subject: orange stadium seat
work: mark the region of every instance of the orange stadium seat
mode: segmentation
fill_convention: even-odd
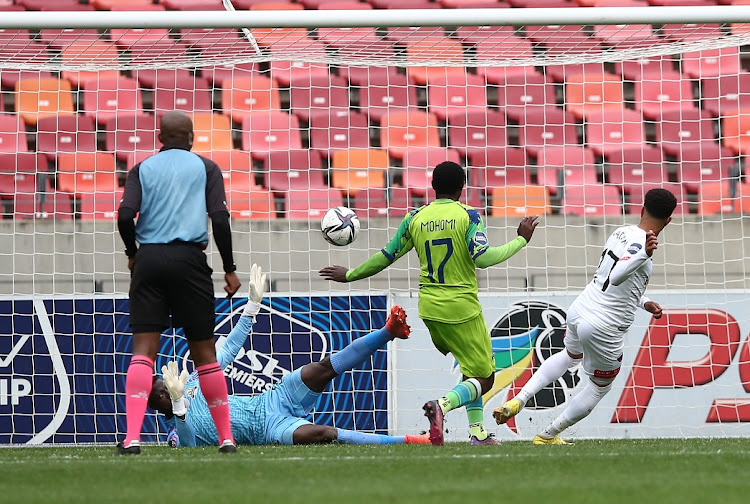
[[[416,110],[403,112],[392,112],[382,117],[381,123],[380,138],[381,147],[387,149],[390,155],[400,159],[407,148],[420,147],[440,147],[440,141],[437,118],[432,114]]]
[[[466,63],[463,53],[463,46],[459,41],[445,37],[431,37],[425,39],[421,39],[407,42],[406,57],[407,61],[413,64],[439,59],[443,61],[449,61],[457,66],[441,67],[409,66],[406,71],[409,78],[419,85],[426,85],[436,77],[445,76],[451,74],[465,74]]]
[[[98,65],[116,68],[120,65],[117,47],[113,44],[105,41],[97,40],[85,41],[76,41],[62,48],[62,62],[66,65]],[[61,74],[63,79],[67,79],[76,87],[86,87],[86,82],[103,78],[115,78],[119,76],[119,72],[115,70],[87,71],[77,71],[63,70]]]
[[[254,158],[261,159],[270,151],[283,150],[302,149],[301,135],[299,127],[299,121],[296,116],[281,112],[265,111],[267,112],[252,112],[242,120],[242,149],[251,152]]]
[[[35,125],[40,118],[59,115],[74,114],[74,105],[70,81],[53,78],[30,78],[18,81],[16,85],[15,110],[27,125]]]
[[[736,154],[744,155],[750,152],[750,108],[742,108],[731,114],[727,114],[722,119],[722,136],[723,145],[731,150]]]
[[[233,78],[222,83],[222,106],[225,114],[229,115],[234,123],[240,123],[253,112],[268,111],[277,111],[281,109],[279,91],[275,81],[265,76],[256,74],[251,76]]]
[[[331,109],[325,114],[318,113],[310,117],[310,130],[309,134],[310,148],[316,150],[326,157],[341,150],[352,149],[365,149],[369,147],[369,123],[366,115],[356,112],[352,112],[348,109]]]
[[[431,187],[432,175],[435,166],[444,161],[452,161],[460,165],[460,158],[457,152],[453,150],[440,147],[418,148],[412,148],[405,149],[403,156],[403,170],[402,175],[403,181],[403,185],[408,188],[411,195],[420,196],[425,196]]]
[[[737,181],[721,181],[723,182],[708,183],[701,186],[699,196],[699,214],[740,213],[745,214],[750,213],[750,184]]]
[[[486,84],[484,78],[476,75],[463,73],[456,74],[450,73],[434,76],[429,79],[427,91],[428,111],[434,113],[442,121],[446,121],[451,115],[464,115],[471,111],[485,112],[487,108]]]
[[[494,217],[520,217],[536,215],[544,215],[551,212],[550,202],[550,198],[546,188],[541,186],[527,185],[508,185],[492,188],[491,193],[490,213]]]
[[[126,77],[104,78],[91,81],[83,94],[83,113],[99,124],[103,124],[110,119],[119,115],[132,115],[137,112],[143,110],[143,102],[136,80]]]
[[[195,152],[205,152],[225,150],[229,150],[233,148],[231,121],[229,117],[220,114],[210,113],[194,113],[192,116],[194,132],[194,141],[192,150]]]
[[[372,188],[381,188],[386,186],[386,181],[389,165],[389,160],[387,152],[379,149],[350,149],[337,151],[331,158],[331,183],[332,187],[347,191],[350,195],[356,191]]]
[[[6,153],[23,152],[28,152],[28,147],[24,124],[20,117],[15,115],[0,113],[0,152]]]
[[[252,186],[245,190],[227,190],[227,203],[230,216],[235,219],[258,219],[267,220],[276,218],[275,204],[272,192],[260,186]]]
[[[133,152],[140,151],[153,152],[161,147],[161,143],[158,139],[155,117],[147,114],[140,113],[132,115],[121,115],[110,118],[104,125],[105,133],[105,147],[107,151],[114,152],[118,160],[127,161]]]
[[[588,73],[571,76],[567,81],[565,87],[565,104],[566,110],[572,113],[576,118],[582,119],[592,112],[597,113],[611,109],[620,109],[624,108],[622,82],[620,77],[607,73],[602,73],[598,75],[592,75]]]
[[[83,115],[78,114],[43,117],[37,122],[37,151],[44,153],[53,158],[63,153],[86,152],[95,152],[97,145],[96,130],[92,118]]]
[[[563,201],[562,210],[564,214],[571,215],[594,216],[601,216],[622,215],[622,205],[619,193],[616,187],[599,184],[588,184],[581,186],[566,186]]]
[[[200,153],[202,156],[210,159],[217,164],[225,178],[229,178],[231,172],[239,172],[254,176],[252,172],[252,168],[253,162],[249,152],[235,149],[226,150]],[[253,186],[256,185],[254,178],[249,178],[249,185]],[[235,182],[240,181],[236,177]]]
[[[506,137],[506,123],[504,114],[490,110],[475,110],[460,114],[453,114],[450,118],[448,124],[447,146],[460,152],[462,156],[467,157],[476,151],[483,151],[489,146],[505,146],[507,142]]]

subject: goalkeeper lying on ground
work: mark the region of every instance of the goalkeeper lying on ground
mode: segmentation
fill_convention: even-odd
[[[363,363],[376,351],[394,338],[406,339],[411,334],[404,309],[394,305],[384,328],[356,340],[337,353],[319,362],[308,364],[286,376],[270,390],[255,396],[229,395],[229,402],[233,437],[238,444],[307,444],[336,442],[358,444],[394,444],[409,443],[429,444],[429,436],[391,436],[359,432],[311,423],[303,418],[312,412],[319,397],[334,377]],[[217,433],[207,403],[200,389],[197,373],[189,375],[185,369],[179,374],[175,360],[162,367],[163,380],[156,380],[149,397],[149,406],[165,415],[170,426],[169,443],[175,446],[217,445]],[[252,265],[248,303],[237,325],[230,333],[224,345],[216,354],[222,370],[232,363],[250,332],[264,293],[265,277],[257,265]]]

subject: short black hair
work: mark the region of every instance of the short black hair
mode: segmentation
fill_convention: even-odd
[[[437,165],[433,171],[432,186],[436,193],[442,195],[452,195],[460,192],[464,187],[466,180],[465,172],[459,164],[450,161],[446,161]]]
[[[661,219],[666,219],[671,216],[677,205],[677,201],[675,195],[668,190],[660,188],[648,190],[644,198],[644,207],[650,216]]]

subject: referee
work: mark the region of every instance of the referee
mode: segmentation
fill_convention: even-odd
[[[190,152],[193,142],[193,125],[189,116],[177,111],[167,113],[161,120],[159,139],[163,145],[160,152],[135,165],[128,175],[118,217],[119,232],[124,242],[131,276],[130,293],[130,325],[133,332],[133,355],[126,376],[126,407],[127,433],[124,442],[118,444],[118,454],[140,454],[140,434],[153,379],[154,364],[159,346],[160,334],[171,326],[184,328],[189,347],[199,378],[200,387],[207,400],[218,435],[221,452],[235,452],[236,448],[231,431],[226,381],[216,358],[214,336],[215,303],[211,269],[203,251],[208,244],[207,215],[211,218],[214,238],[222,259],[227,296],[235,295],[240,286],[233,259],[231,232],[222,174],[214,162]]]

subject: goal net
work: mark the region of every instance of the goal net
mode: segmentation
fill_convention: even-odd
[[[446,159],[463,165],[468,179],[461,201],[481,211],[492,246],[512,240],[521,217],[540,214],[542,222],[528,246],[508,261],[477,273],[496,364],[495,388],[485,396],[486,427],[504,440],[529,439],[556,417],[589,378],[576,368],[539,393],[511,424],[496,427],[489,413],[517,391],[546,358],[562,349],[567,307],[592,277],[608,235],[622,224],[637,224],[645,192],[658,186],[673,191],[679,203],[672,222],[660,236],[648,294],[666,310],[660,320],[641,310],[626,335],[622,369],[609,393],[591,415],[565,433],[571,437],[739,436],[750,421],[750,316],[746,311],[750,198],[743,157],[750,143],[750,7],[658,8],[633,0],[632,7],[393,10],[376,1],[349,4],[346,11],[324,10],[324,2],[277,3],[234,12],[1,12],[0,26],[0,443],[112,443],[124,435],[124,381],[131,348],[128,315],[129,274],[115,213],[129,168],[159,150],[159,119],[170,110],[190,113],[196,130],[193,151],[217,162],[224,175],[238,272],[245,285],[252,262],[269,273],[270,289],[249,341],[225,373],[235,394],[261,393],[298,366],[321,359],[384,323],[389,305],[405,305],[414,335],[379,352],[365,365],[336,379],[319,404],[313,420],[345,428],[405,435],[427,429],[420,405],[447,392],[461,379],[455,360],[436,351],[417,313],[419,259],[411,252],[372,278],[349,284],[326,283],[317,272],[331,263],[354,267],[383,248],[409,210],[432,201],[431,168]],[[325,210],[343,205],[355,210],[363,227],[352,245],[334,248],[323,239],[319,222]],[[235,324],[246,299],[216,297],[218,345]],[[164,333],[156,369],[172,358],[190,360],[179,330]],[[449,441],[465,441],[469,433],[464,412],[448,415]],[[166,432],[158,416],[150,414],[144,427],[147,440],[165,442]],[[217,270],[222,263],[212,242],[206,252]]]

